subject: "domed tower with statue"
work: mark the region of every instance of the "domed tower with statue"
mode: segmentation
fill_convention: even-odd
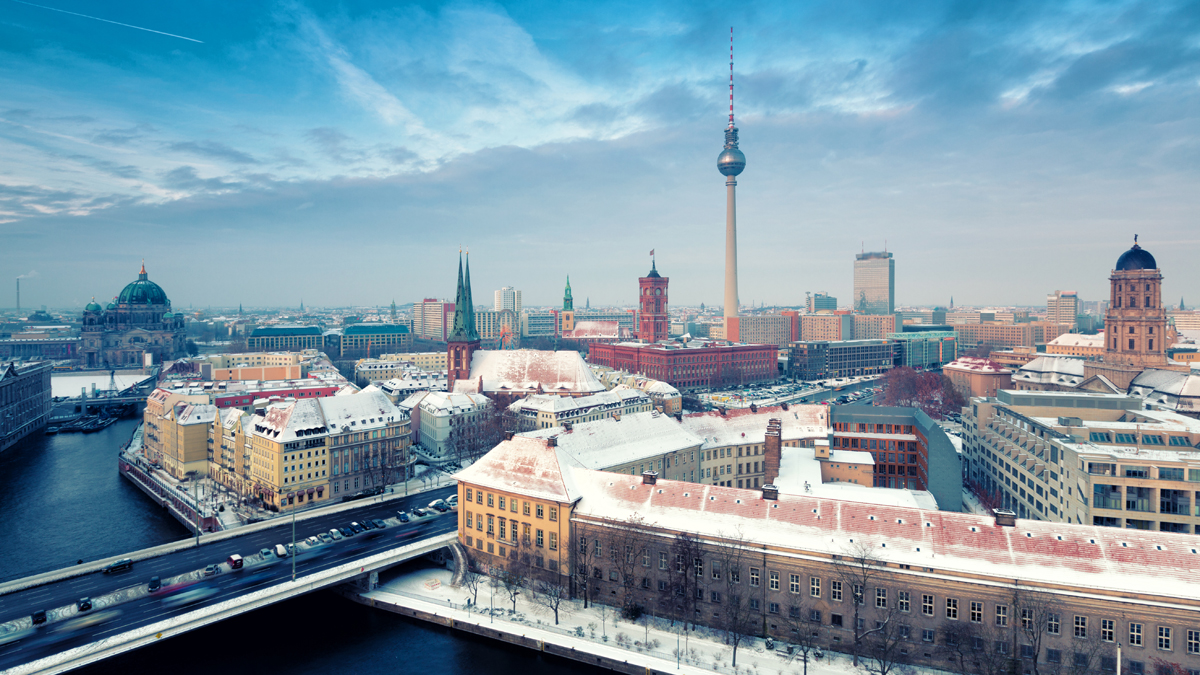
[[[167,295],[159,285],[150,280],[143,264],[137,279],[129,284],[104,308],[93,299],[84,309],[81,328],[82,354],[86,366],[95,368],[142,367],[148,358],[155,364],[183,355],[185,346],[185,317],[173,313]]]

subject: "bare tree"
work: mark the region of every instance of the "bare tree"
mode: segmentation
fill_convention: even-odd
[[[710,592],[721,593],[724,597],[714,597],[712,601],[721,603],[720,626],[724,630],[726,643],[732,647],[731,665],[736,669],[737,653],[741,643],[759,633],[762,623],[761,607],[755,608],[749,595],[748,583],[742,578],[751,554],[744,536],[740,529],[731,534],[720,533],[721,542],[716,546],[710,561],[710,589],[721,589]]]
[[[873,631],[866,634],[865,646],[868,659],[866,669],[874,675],[889,675],[898,666],[907,662],[908,658],[903,647],[911,637],[909,633],[910,627],[902,624],[902,619],[895,602],[887,596],[876,596],[874,611],[866,612],[868,621],[873,621]]]
[[[686,628],[690,623],[693,627],[698,607],[697,592],[701,585],[703,570],[703,553],[696,538],[685,532],[680,532],[673,540],[669,553],[669,562],[671,578],[671,590],[675,598],[675,618],[684,623]],[[697,566],[696,561],[702,561]]]
[[[556,626],[559,622],[559,613],[562,602],[569,596],[569,589],[558,580],[539,580],[534,583],[531,589],[531,598],[532,602],[553,612]]]
[[[471,604],[478,605],[478,591],[483,579],[483,575],[472,569],[469,560],[462,579],[462,587],[471,594]]]
[[[577,592],[583,595],[585,610],[588,606],[597,585],[592,581],[597,561],[597,544],[599,540],[593,537],[589,537],[587,531],[580,531],[577,540],[574,558],[575,562],[572,578]]]
[[[791,657],[801,661],[803,669],[803,675],[807,675],[809,660],[822,652],[821,644],[824,639],[824,628],[818,617],[817,621],[812,621],[809,613],[811,609],[801,600],[797,600],[797,604],[789,607],[786,624],[790,629],[790,635],[789,639],[792,644]]]
[[[1043,653],[1043,644],[1048,633],[1052,618],[1056,623],[1061,613],[1061,604],[1053,595],[1014,585],[1012,602],[1014,617],[1018,622],[1016,634],[1024,638],[1024,644],[1029,647],[1029,655],[1020,655],[1029,659],[1034,675],[1051,672],[1045,668],[1048,664]],[[1021,647],[1014,644],[1014,653]]]
[[[638,590],[640,579],[649,579],[643,574],[638,573],[649,554],[648,541],[644,533],[646,524],[639,514],[635,513],[618,525],[607,528],[607,543],[610,558],[620,578],[622,597],[622,613],[627,619],[636,620],[645,608],[637,601],[640,594]]]
[[[859,663],[859,659],[863,652],[863,643],[866,638],[879,630],[873,625],[868,626],[864,614],[867,592],[875,593],[876,583],[881,574],[882,565],[875,551],[875,547],[870,541],[859,541],[848,545],[842,554],[835,555],[833,560],[835,575],[851,596],[853,641],[852,650],[853,662],[856,667]]]
[[[970,624],[957,621],[947,621],[939,628],[940,639],[935,648],[935,655],[946,660],[953,672],[959,675],[971,675],[975,672],[974,665],[975,660],[972,647],[975,636]]]

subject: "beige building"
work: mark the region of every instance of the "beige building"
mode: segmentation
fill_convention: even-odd
[[[1053,355],[1062,355],[1092,358],[1104,355],[1104,334],[1088,335],[1073,333],[1067,333],[1058,336],[1046,344],[1046,354]]]
[[[214,418],[209,437],[209,475],[215,480],[243,498],[254,494],[250,471],[252,452],[252,422],[255,417],[237,408],[221,410]]]
[[[161,433],[161,457],[159,461],[165,470],[176,479],[182,479],[192,472],[202,476],[209,473],[208,463],[210,454],[209,441],[210,430],[218,413],[217,407],[206,403],[190,403],[178,402],[159,420]]]
[[[853,316],[853,339],[885,339],[890,334],[895,332],[895,316],[891,314],[883,315],[865,315],[859,314]]]
[[[792,329],[794,317],[785,315],[741,315],[739,319],[739,341],[748,344],[770,344],[781,346],[789,344],[793,339]]]
[[[1001,348],[1030,347],[1035,346],[1033,326],[1027,323],[1020,324],[991,323],[959,324],[954,325],[954,329],[960,350],[966,350],[985,345],[994,349]]]
[[[532,395],[511,404],[508,408],[506,415],[513,423],[505,428],[521,432],[593,421],[641,412],[649,412],[653,406],[651,399],[645,392],[621,385],[611,390],[588,396],[573,398],[542,394]]]
[[[1167,532],[1200,533],[1200,501],[1196,486],[1200,479],[1200,421],[1172,412],[1143,410],[1142,399],[1132,396],[1067,392],[1002,391],[995,399],[973,399],[964,417],[964,454],[971,480],[985,497],[1030,519]]]
[[[1080,313],[1078,294],[1074,291],[1065,291],[1058,290],[1047,296],[1047,321],[1071,325],[1075,325],[1076,317]]]
[[[800,341],[837,341],[853,339],[854,335],[854,316],[846,313],[830,313],[820,312],[815,314],[803,315],[799,317],[800,327]]]
[[[143,413],[143,453],[151,463],[163,464],[164,446],[168,432],[174,436],[175,431],[168,428],[168,423],[173,424],[174,409],[179,403],[206,404],[211,403],[209,395],[199,392],[178,393],[159,388],[154,390],[148,397]]]
[[[686,430],[701,439],[699,472],[694,478],[660,474],[666,477],[712,485],[753,488],[772,482],[778,477],[779,465],[768,467],[768,443],[776,439],[780,446],[773,455],[777,463],[782,447],[812,447],[816,441],[827,438],[831,431],[828,406],[814,405],[791,405],[784,407],[749,408],[689,414],[682,417],[681,425]],[[772,419],[779,419],[778,435],[770,433]]]
[[[943,367],[943,372],[967,399],[976,396],[995,396],[998,390],[1012,388],[1012,373],[989,359],[966,357],[961,357]]]
[[[848,483],[869,486],[874,484],[874,460],[870,452],[836,449],[830,450],[829,440],[816,440],[814,447],[814,457],[820,464],[822,483]]]
[[[277,352],[213,355],[196,359],[200,364],[207,363],[211,369],[211,374],[202,372],[201,377],[207,380],[223,381],[228,380],[297,380],[308,376],[308,368],[319,353],[315,350],[307,350],[303,352]]]

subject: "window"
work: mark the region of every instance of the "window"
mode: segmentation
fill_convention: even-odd
[[[711,578],[715,580],[720,580],[722,577],[721,564],[719,560],[712,561],[711,574]]]
[[[774,614],[778,614],[780,610],[780,605],[772,601],[768,606],[769,613]]]
[[[789,591],[794,594],[798,594],[800,591],[800,576],[797,574],[790,574],[789,579]]]
[[[1060,619],[1058,614],[1049,614],[1047,617],[1047,633],[1051,635],[1060,635]]]
[[[695,577],[703,577],[703,562],[702,558],[695,558],[694,563]]]
[[[1032,659],[1034,656],[1034,650],[1032,645],[1026,644],[1022,644],[1020,647],[1020,652],[1021,658],[1028,659]]]
[[[602,559],[603,555],[603,547],[602,543],[599,538],[594,541],[594,557],[598,559]]]
[[[1083,639],[1087,639],[1087,617],[1076,615],[1074,618],[1074,637]]]
[[[1008,650],[1009,645],[1007,641],[1003,640],[998,640],[994,642],[994,647],[995,653],[999,654],[1004,655],[1008,654],[1009,648]]]
[[[488,493],[487,496],[487,503],[488,507],[493,507],[494,505],[494,497],[492,493]]]
[[[854,604],[862,605],[865,601],[863,585],[858,584],[854,584],[852,589],[853,597]]]
[[[1061,650],[1053,649],[1047,649],[1046,659],[1048,663],[1055,664],[1061,663],[1062,654]]]
[[[549,520],[552,522],[557,522],[558,519],[557,516],[558,515],[556,507],[549,507],[548,510]]]
[[[760,608],[760,601],[756,598],[750,598],[749,601],[749,607],[751,610],[758,611]]]
[[[956,620],[958,619],[958,604],[957,599],[947,598],[945,606],[945,614],[947,619]]]
[[[557,533],[553,532],[549,532],[549,544],[548,548],[551,550],[558,550],[557,541]]]
[[[1031,609],[1021,609],[1021,626],[1023,630],[1027,631],[1031,630],[1033,623],[1033,613]]]
[[[876,588],[875,605],[878,608],[887,608],[888,604],[887,599],[887,588]]]
[[[542,504],[537,504],[535,508],[536,508],[535,513],[536,518],[544,518],[544,508]]]
[[[831,581],[831,589],[830,596],[832,600],[840,602],[843,598],[842,587],[842,581]]]
[[[821,580],[817,577],[810,577],[810,597],[817,598],[821,598]]]
[[[910,612],[910,591],[898,591],[898,609],[903,612]]]
[[[544,535],[542,529],[536,529],[535,545],[538,547],[544,547]]]
[[[1200,654],[1200,631],[1188,629],[1187,634],[1187,654]]]
[[[779,572],[775,571],[769,571],[769,589],[773,591],[778,591],[780,588],[780,583]]]
[[[922,641],[928,643],[933,643],[935,638],[935,631],[932,629],[922,629]]]
[[[1007,627],[1009,618],[1008,611],[1008,606],[1002,605],[997,605],[995,615],[995,625],[999,627]]]
[[[587,539],[581,536],[579,539],[579,551],[581,555],[587,555],[588,546]]]
[[[642,567],[650,567],[650,553],[648,548],[643,548],[642,555]]]
[[[1106,642],[1115,642],[1114,629],[1114,621],[1109,619],[1101,619],[1100,632],[1100,640]]]
[[[1170,627],[1160,626],[1158,628],[1158,650],[1171,651],[1172,649],[1172,630]]]
[[[1090,659],[1089,655],[1085,653],[1075,652],[1073,655],[1073,664],[1076,669],[1085,670],[1090,666]]]
[[[843,619],[842,615],[838,614],[831,614],[830,619],[830,625],[836,627],[843,627]]]
[[[465,493],[465,501],[469,502],[473,501],[473,490],[470,488],[466,488]],[[335,453],[335,457],[338,455]]]
[[[710,596],[711,603],[721,603],[721,595],[719,592],[713,591]]]
[[[934,595],[923,594],[921,601],[922,604],[921,609],[921,613],[925,616],[934,616]]]
[[[668,561],[667,552],[659,552],[659,570],[667,570]]]
[[[1129,628],[1129,644],[1132,646],[1143,646],[1143,624],[1139,623],[1130,623]]]
[[[500,510],[506,510],[506,498],[503,496],[498,496],[498,503],[497,505]]]
[[[526,501],[523,504],[523,515],[528,516],[530,515],[530,503]],[[513,510],[515,511],[515,499],[514,502],[514,506]]]
[[[822,620],[821,612],[815,609],[811,609],[809,615],[809,621],[815,623],[820,624]],[[798,613],[799,608],[796,608]]]
[[[1144,675],[1145,672],[1144,663],[1139,661],[1132,661],[1132,660],[1128,662],[1128,672],[1132,675]]]
[[[983,603],[976,601],[970,601],[970,621],[973,623],[982,623],[983,609]]]

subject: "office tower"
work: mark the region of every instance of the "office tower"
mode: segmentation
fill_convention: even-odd
[[[854,266],[854,288],[853,309],[864,314],[892,314],[894,310],[894,260],[891,252],[865,252],[856,255]]]
[[[521,314],[522,302],[521,297],[522,291],[507,286],[494,292],[494,311],[501,311],[506,309],[511,310],[517,314]]]
[[[1047,295],[1047,321],[1075,325],[1076,317],[1079,313],[1079,299],[1076,291],[1063,291],[1057,290],[1052,294]]]

